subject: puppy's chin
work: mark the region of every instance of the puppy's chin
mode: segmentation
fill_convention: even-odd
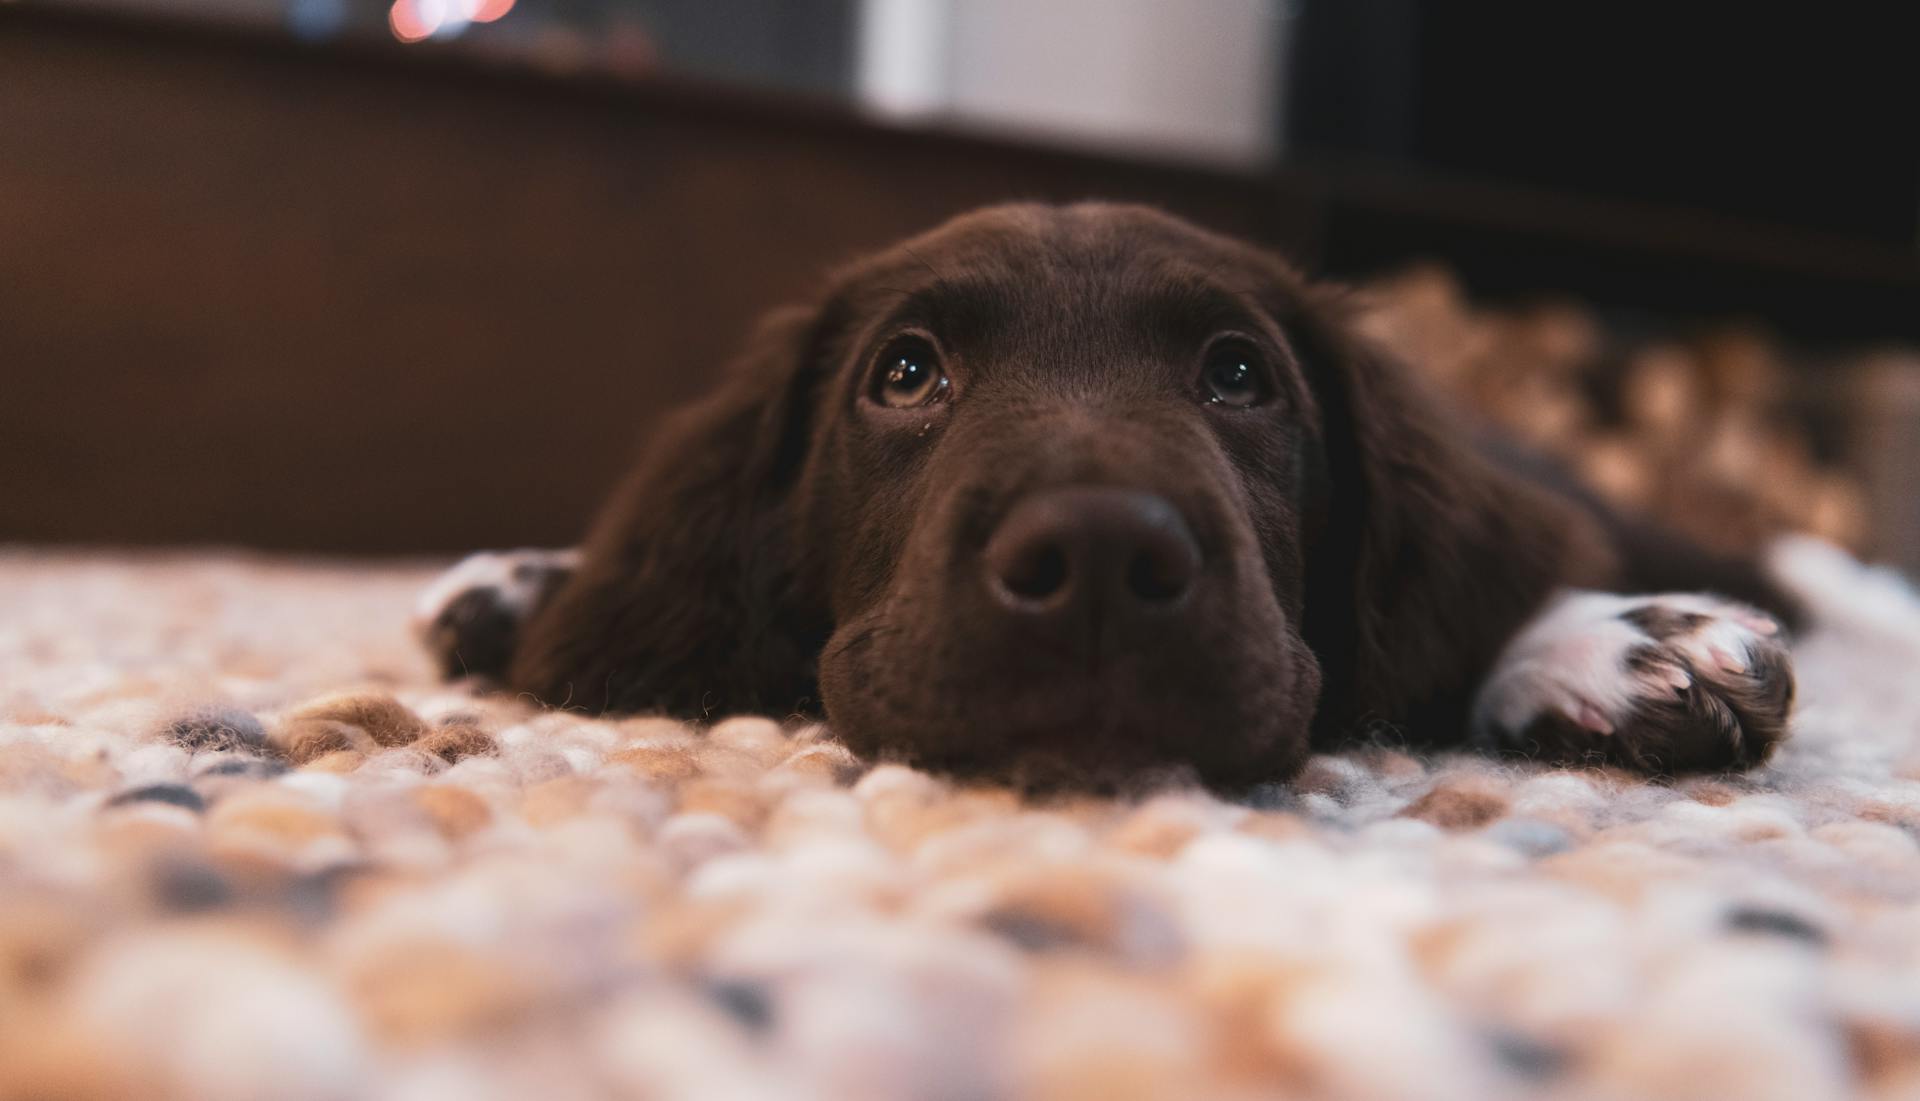
[[[1084,794],[1107,796],[1140,796],[1167,789],[1189,789],[1209,782],[1190,762],[1172,762],[1145,756],[1133,759],[1117,756],[1090,759],[1060,750],[1036,749],[987,758],[964,755],[929,753],[917,757],[901,756],[898,761],[962,780],[973,780],[1009,786],[1031,795]]]
[[[1055,734],[1043,741],[1036,739],[1033,747],[986,755],[943,751],[937,748],[922,750],[882,749],[875,759],[896,761],[962,780],[973,780],[1009,786],[1029,794],[1086,794],[1137,798],[1161,790],[1203,787],[1226,793],[1238,792],[1264,782],[1284,782],[1298,773],[1304,762],[1306,749],[1289,747],[1257,762],[1250,760],[1216,761],[1204,768],[1201,763],[1147,752],[1113,752],[1110,746],[1069,748],[1073,739]]]
[[[1231,662],[1197,677],[1192,668],[1119,667],[1105,676],[1071,683],[1019,682],[990,676],[968,684],[930,671],[918,673],[905,655],[891,661],[884,648],[830,646],[820,669],[828,725],[850,749],[869,759],[899,761],[951,774],[1008,783],[1031,790],[1084,790],[1128,792],[1198,781],[1219,790],[1291,779],[1308,755],[1308,731],[1319,686],[1319,668],[1303,645]]]

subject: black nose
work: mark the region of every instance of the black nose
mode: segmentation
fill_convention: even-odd
[[[1069,487],[1043,491],[1024,498],[1009,511],[987,543],[984,554],[988,587],[996,600],[1009,611],[1038,617],[1083,614],[1113,616],[1146,615],[1178,606],[1198,577],[1202,555],[1182,514],[1166,499],[1147,492],[1109,487]]]

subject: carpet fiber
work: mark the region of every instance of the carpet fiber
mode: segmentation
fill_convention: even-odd
[[[1798,731],[1772,766],[1751,775],[1671,782],[1378,749],[1316,759],[1295,787],[1234,804],[1188,790],[1039,802],[851,757],[818,729],[733,718],[703,732],[657,719],[602,720],[435,684],[403,621],[429,570],[229,557],[137,558],[0,552],[0,1097],[357,1098],[930,1098],[1341,1097],[1807,1098],[1920,1095],[1920,606],[1901,584],[1804,543],[1785,558],[1823,620],[1801,643]]]

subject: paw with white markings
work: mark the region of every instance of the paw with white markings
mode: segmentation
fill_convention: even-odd
[[[519,550],[471,554],[433,582],[418,598],[411,622],[416,635],[448,679],[466,675],[497,677],[503,674],[512,658],[522,625],[576,569],[580,554],[574,550]]]
[[[1699,594],[1631,596],[1569,591],[1558,596],[1508,644],[1476,699],[1471,720],[1471,739],[1483,747],[1551,760],[1616,764],[1655,774],[1746,768],[1762,763],[1785,733],[1795,688],[1785,635],[1773,618],[1748,606]]]

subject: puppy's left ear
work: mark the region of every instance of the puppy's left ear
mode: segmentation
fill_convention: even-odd
[[[827,328],[824,310],[789,308],[768,316],[718,389],[668,420],[591,528],[579,570],[530,623],[510,668],[510,684],[550,704],[599,711],[656,711],[694,718],[737,711],[794,708],[816,697],[814,659],[826,635],[825,614],[807,587],[795,532],[795,491],[809,448],[811,412]]]
[[[1358,335],[1352,301],[1289,276],[1293,285],[1281,324],[1304,343],[1301,358],[1320,410],[1328,489],[1324,521],[1309,554],[1305,634],[1322,662],[1325,687],[1317,730],[1328,737],[1377,719],[1421,735],[1457,727],[1482,674],[1507,638],[1561,585],[1601,583],[1615,567],[1595,517],[1517,476],[1489,458],[1482,435],[1409,369]]]

